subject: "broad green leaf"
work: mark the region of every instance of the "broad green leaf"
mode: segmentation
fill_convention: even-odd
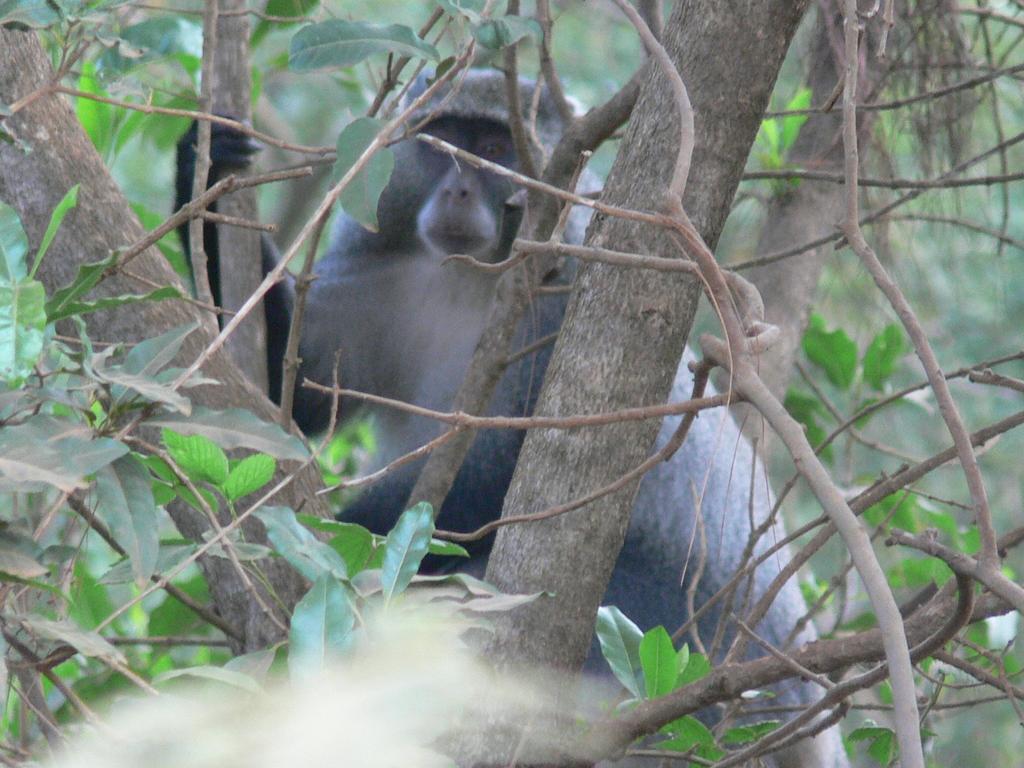
[[[780,139],[781,148],[783,152],[788,151],[794,144],[801,128],[808,119],[809,115],[792,115],[781,118],[782,127]],[[807,110],[810,106],[812,92],[810,88],[805,88],[800,89],[785,107],[786,111]]]
[[[812,447],[816,448],[823,443],[827,436],[825,429],[818,423],[817,416],[827,414],[827,410],[815,395],[791,387],[785,397],[784,406],[791,416],[804,426],[807,438]],[[833,458],[833,448],[831,444],[820,452],[822,460],[831,462]]]
[[[846,737],[848,741],[854,743],[864,741],[868,742],[868,755],[880,765],[885,766],[890,765],[897,755],[897,744],[894,733],[891,729],[879,727],[872,721],[868,720],[866,725],[856,729]]]
[[[811,317],[803,339],[803,348],[809,359],[824,370],[831,383],[843,390],[848,389],[853,382],[856,372],[858,353],[856,345],[842,329],[827,332],[823,316],[814,313]]]
[[[198,628],[205,626],[205,620],[197,615],[192,609],[173,596],[168,594],[162,603],[150,611],[148,623],[148,634],[152,636],[165,636],[186,635],[197,632]],[[197,573],[189,578],[175,580],[175,586],[196,603],[202,605],[208,603],[210,599],[207,583],[201,574]]]
[[[342,556],[346,564],[347,571],[350,575],[354,575],[362,570],[367,566],[374,551],[374,537],[370,532],[361,526],[353,525],[351,529],[347,531],[334,536],[328,541],[328,545]]]
[[[658,626],[645,633],[639,645],[639,654],[645,685],[646,698],[653,698],[667,694],[674,689],[678,675],[678,661],[675,649],[667,630],[662,626]]]
[[[153,403],[160,403],[188,417],[192,411],[191,400],[168,384],[164,384],[149,375],[138,375],[126,372],[123,366],[106,367],[96,366],[93,371],[97,379],[114,385],[116,401],[125,401],[131,392]]]
[[[432,507],[427,503],[421,502],[403,513],[394,527],[387,536],[382,566],[382,583],[385,602],[404,590],[418,570],[422,559],[426,556],[434,528]]]
[[[56,3],[45,0],[0,0],[0,26],[11,24],[20,24],[34,28],[43,28],[53,26],[59,23],[61,18],[59,12],[60,6]]]
[[[55,322],[70,316],[79,316],[99,311],[103,311],[141,302],[182,298],[182,294],[175,286],[164,286],[143,294],[123,294],[86,301],[76,301],[66,302],[60,311],[48,317],[49,322]]]
[[[52,212],[48,225],[36,255],[30,276],[34,277],[66,214],[77,205],[77,197],[80,186],[76,184],[68,191]]]
[[[80,97],[75,100],[76,116],[100,155],[105,157],[113,142],[114,109],[112,105],[89,98]],[[84,60],[81,66],[81,73],[76,84],[76,89],[83,93],[105,97],[109,94],[103,89],[96,75],[96,66],[92,60]]]
[[[266,527],[269,541],[276,551],[283,557],[301,574],[310,581],[314,581],[326,574],[335,579],[345,579],[349,577],[345,562],[340,554],[324,542],[319,541],[310,531],[298,522],[291,508],[270,506],[259,510],[256,514]]]
[[[476,27],[472,31],[473,36],[482,47],[492,50],[499,50],[513,44],[526,37],[530,37],[537,41],[542,39],[543,33],[539,24],[535,19],[516,16],[506,16],[501,18],[487,21]]]
[[[194,406],[191,418],[176,414],[161,415],[147,420],[146,424],[170,428],[181,434],[192,435],[201,435],[211,439],[228,450],[246,448],[270,455],[280,460],[305,460],[310,456],[302,440],[285,432],[278,424],[263,421],[249,411],[241,409],[216,410]]]
[[[439,5],[452,16],[464,16],[470,23],[477,24],[482,20],[482,14],[486,6],[486,0],[438,0]]]
[[[684,716],[663,727],[660,731],[671,734],[672,738],[666,741],[660,742],[654,745],[660,749],[682,752],[693,750],[697,756],[710,760],[716,760],[724,755],[724,751],[717,747],[713,735],[707,727],[693,716]]]
[[[454,542],[438,539],[431,539],[428,546],[428,553],[432,555],[443,556],[451,556],[469,558],[469,552],[462,546]]]
[[[272,22],[261,18],[257,23],[250,42],[250,47],[254,48],[269,32],[302,21],[301,17],[308,16],[319,4],[319,0],[268,0],[263,11],[267,16],[278,17]],[[282,17],[295,17],[295,22],[286,22],[281,20]]]
[[[420,38],[408,27],[401,25],[387,25],[333,19],[304,27],[292,37],[289,55],[289,67],[294,71],[301,72],[325,68],[344,68],[354,66],[370,56],[381,53],[393,53],[401,56],[438,61],[440,57],[435,47]]]
[[[23,579],[34,579],[48,574],[48,569],[27,553],[7,542],[0,541],[0,573],[7,574]]]
[[[886,380],[893,374],[899,360],[906,351],[903,333],[899,325],[889,324],[879,334],[874,337],[865,352],[863,359],[863,378],[875,390],[882,391]]]
[[[682,687],[705,677],[711,670],[711,666],[706,656],[699,653],[690,653],[686,667],[680,669],[676,685],[677,687]]]
[[[394,153],[384,146],[373,155],[359,173],[354,176],[338,198],[344,211],[363,226],[372,231],[378,231],[377,210],[379,198],[389,180],[394,167]],[[383,128],[384,122],[373,118],[358,118],[344,128],[337,140],[337,157],[332,172],[332,181],[336,183],[347,173]]]
[[[207,482],[220,487],[228,477],[228,460],[222,449],[216,444],[202,435],[184,435],[168,429],[162,429],[162,439],[171,457],[178,466],[191,480]]]
[[[145,376],[153,376],[165,368],[175,357],[187,337],[198,327],[198,323],[189,323],[174,328],[156,337],[139,342],[126,354],[122,367],[126,372]]]
[[[202,56],[202,27],[198,21],[182,15],[168,14],[148,19],[120,31],[120,45],[103,52],[97,60],[97,71],[105,78],[118,75],[154,59],[182,54],[198,58]]]
[[[316,580],[309,592],[297,604],[291,620],[288,665],[293,679],[309,679],[321,673],[326,662],[341,655],[351,646],[355,617],[345,588],[329,574],[325,574]]]
[[[270,456],[258,453],[247,457],[241,461],[230,470],[228,477],[223,485],[222,490],[229,501],[234,501],[258,490],[270,482],[276,469],[276,461]]]
[[[246,675],[260,683],[265,682],[269,673],[277,652],[277,648],[269,648],[233,657],[222,668],[228,671],[240,673]]]
[[[734,744],[734,745],[750,743],[777,729],[780,725],[780,721],[774,720],[770,720],[749,725],[739,726],[731,728],[724,733],[721,740],[725,744]]]
[[[10,206],[0,200],[0,283],[13,283],[28,277],[26,257],[28,252],[28,241],[17,212]]]
[[[0,283],[0,378],[16,384],[30,375],[43,350],[46,324],[45,303],[45,291],[42,284],[34,280],[12,283]]]
[[[113,267],[118,257],[118,253],[112,253],[101,261],[83,264],[78,267],[76,276],[70,284],[55,291],[46,304],[47,315],[51,317],[66,316],[70,313],[64,311],[66,305],[76,301],[94,288],[100,281],[106,272]]]
[[[643,698],[643,689],[640,682],[641,664],[639,649],[643,634],[638,627],[615,606],[603,606],[598,609],[596,631],[603,656],[608,663],[614,675],[626,689],[637,698]]]
[[[107,438],[93,438],[91,430],[84,425],[60,420],[39,414],[22,423],[0,429],[0,491],[40,491],[51,485],[68,492],[87,485],[85,478],[128,452],[127,446],[115,440]]]
[[[46,619],[32,615],[21,615],[14,618],[32,634],[41,638],[62,642],[72,646],[83,655],[123,664],[127,660],[120,651],[97,633],[84,630],[67,620],[58,621]]]
[[[158,511],[153,498],[150,472],[138,457],[129,454],[101,469],[96,475],[96,513],[107,525],[115,539],[125,551],[131,563],[136,584],[144,584],[155,571],[159,549]]]
[[[261,693],[263,690],[261,685],[249,675],[243,672],[215,666],[204,665],[195,667],[171,670],[158,675],[154,679],[154,683],[162,683],[174,679],[184,677],[192,677],[207,681],[212,681],[224,684],[252,693]]]

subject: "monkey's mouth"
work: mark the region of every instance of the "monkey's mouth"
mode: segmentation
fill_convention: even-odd
[[[447,227],[439,226],[430,228],[425,234],[425,238],[431,247],[445,255],[457,254],[478,255],[484,252],[493,241],[493,237],[488,237],[482,233],[467,230],[461,227]]]

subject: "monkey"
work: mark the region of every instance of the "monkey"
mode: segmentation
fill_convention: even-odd
[[[509,199],[516,190],[506,177],[463,164],[413,137],[394,143],[395,170],[377,205],[378,231],[371,232],[343,213],[338,214],[327,250],[316,266],[303,323],[299,378],[331,383],[336,351],[341,350],[344,387],[448,411],[485,324],[498,277],[462,262],[443,262],[450,253],[461,253],[490,264],[507,258],[523,214]],[[688,617],[687,596],[699,607],[727,583],[740,563],[751,527],[767,518],[773,502],[757,458],[729,415],[709,414],[696,419],[681,450],[642,479],[622,551],[615,566],[604,602],[619,607],[642,628],[681,626]],[[457,90],[440,93],[410,117],[420,130],[510,169],[519,167],[504,94],[504,74],[471,69]],[[499,516],[523,439],[521,431],[495,430],[478,434],[436,518],[440,528],[470,531]],[[440,434],[436,422],[383,407],[341,400],[341,419],[368,412],[376,423],[379,467]],[[338,516],[385,534],[400,516],[422,464],[406,464],[369,488]],[[530,415],[551,353],[551,345],[541,345],[508,366],[488,410],[499,415]],[[540,293],[517,330],[514,349],[522,349],[558,330],[566,305],[564,291]],[[783,588],[757,631],[769,642],[780,645],[804,613],[804,602],[792,581]],[[777,766],[845,766],[845,757],[834,729],[779,755]],[[520,79],[520,103],[534,106],[533,133],[544,147],[552,147],[563,129],[562,117],[545,89],[536,95],[533,81]],[[331,417],[329,396],[296,387],[293,417],[307,435],[322,430]],[[436,573],[456,568],[482,574],[494,536],[470,545],[468,561],[429,559],[423,567]],[[211,156],[216,176],[249,157],[226,132],[215,130]],[[809,683],[794,680],[773,689],[776,703],[801,704],[817,698]],[[188,201],[191,190],[189,135],[178,146],[178,205]],[[685,351],[671,394],[673,400],[687,400],[692,388],[691,351]],[[288,329],[287,295],[278,295],[265,305],[268,329]],[[754,597],[761,595],[786,559],[782,554],[759,567],[752,578]],[[581,243],[589,212],[577,206],[565,231],[565,241]],[[698,636],[709,643],[722,616],[716,608],[697,621]],[[680,421],[678,417],[664,419],[656,445],[664,446]],[[544,278],[554,285],[572,280],[570,264]],[[218,258],[214,226],[204,240],[209,260]],[[264,242],[264,265],[276,262],[269,237]],[[587,664],[593,670],[602,664],[595,644]],[[778,523],[766,537],[773,542],[785,534]],[[422,77],[405,99],[412,99],[426,87]],[[797,642],[814,639],[813,627],[807,628]],[[268,358],[271,368],[281,366],[281,356]],[[766,548],[763,537],[754,554]]]

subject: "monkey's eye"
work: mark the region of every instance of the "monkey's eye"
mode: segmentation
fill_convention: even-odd
[[[475,154],[485,159],[497,162],[506,161],[514,155],[514,152],[510,137],[489,137],[481,140],[475,148]]]

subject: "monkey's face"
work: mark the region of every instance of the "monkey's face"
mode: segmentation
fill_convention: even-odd
[[[509,180],[491,172],[474,168],[417,140],[415,149],[417,164],[423,176],[420,180],[423,197],[416,218],[416,233],[421,242],[438,255],[465,254],[487,261],[496,261],[505,257],[509,245],[506,201],[514,190]],[[446,116],[433,121],[424,128],[425,132],[481,157],[509,168],[515,168],[517,164],[513,141],[507,126],[491,120]]]

